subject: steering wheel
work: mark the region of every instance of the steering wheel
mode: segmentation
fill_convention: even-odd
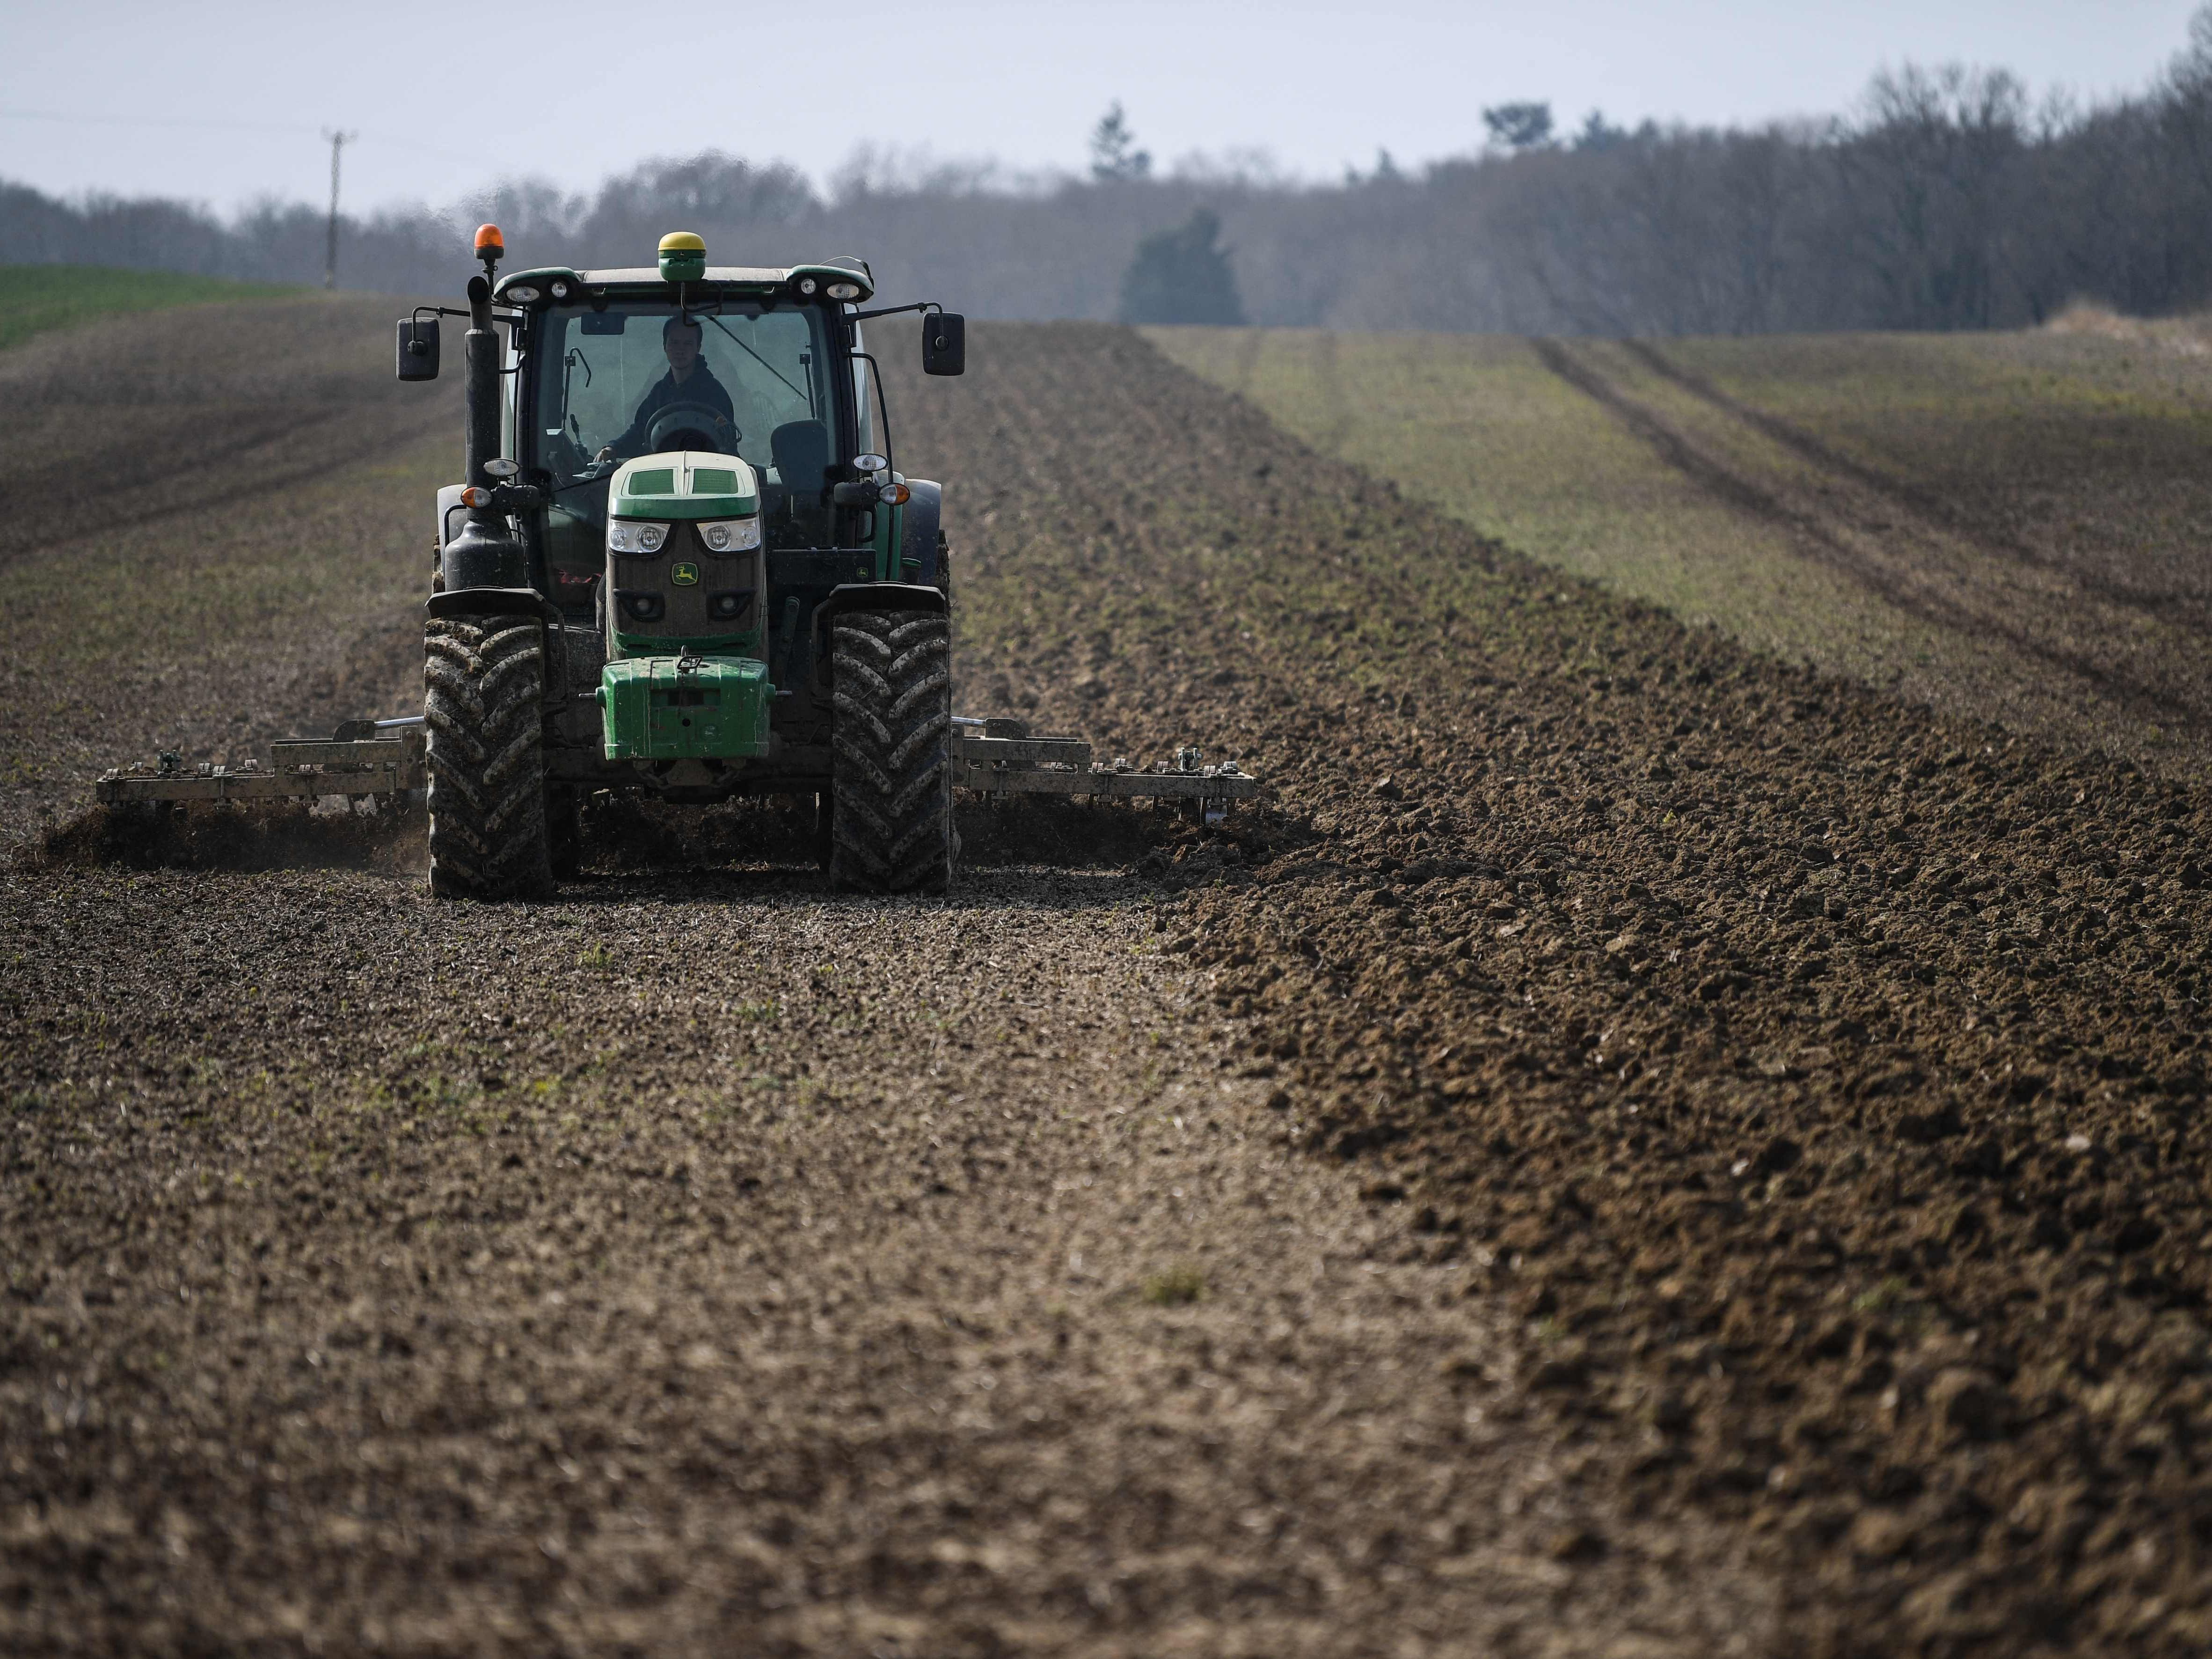
[[[700,402],[678,402],[669,404],[656,413],[647,431],[648,453],[659,453],[673,448],[712,450],[722,453],[734,453],[742,434],[732,421],[713,407]],[[679,436],[702,438],[702,442],[672,442]]]

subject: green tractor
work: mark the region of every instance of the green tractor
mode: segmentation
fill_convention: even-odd
[[[466,481],[438,492],[435,569],[426,610],[424,734],[432,887],[442,896],[495,897],[542,894],[579,863],[582,799],[595,790],[643,791],[680,804],[766,794],[812,798],[832,884],[871,891],[944,891],[955,860],[949,581],[938,483],[905,478],[894,466],[882,388],[861,330],[873,317],[921,312],[926,374],[963,372],[964,319],[931,303],[867,311],[873,279],[857,259],[787,268],[711,267],[696,234],[664,237],[656,269],[497,270],[501,240],[491,226],[479,231],[466,313],[423,307],[398,325],[398,377],[428,380],[439,371],[439,316],[466,316]]]
[[[1235,764],[1206,765],[1192,746],[1147,768],[1098,760],[1079,738],[1033,734],[1013,719],[956,717],[951,701],[950,580],[939,485],[896,471],[881,383],[861,329],[876,317],[920,312],[924,372],[954,376],[964,370],[964,319],[930,302],[869,310],[873,278],[858,259],[786,268],[710,267],[698,235],[664,237],[656,269],[496,270],[505,251],[495,227],[481,228],[465,311],[421,306],[398,324],[398,378],[427,381],[439,374],[441,318],[465,318],[466,480],[439,490],[422,714],[343,721],[330,737],[283,739],[239,767],[165,756],[103,774],[97,799],[111,808],[167,815],[191,803],[368,805],[427,798],[431,886],[442,896],[538,896],[581,865],[584,800],[599,792],[645,793],[677,804],[770,794],[814,802],[817,847],[834,886],[869,892],[945,891],[957,857],[955,787],[994,802],[1023,793],[1186,807],[1210,823],[1261,787]]]

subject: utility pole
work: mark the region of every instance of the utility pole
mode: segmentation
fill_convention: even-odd
[[[326,289],[334,289],[337,268],[341,153],[344,144],[358,138],[358,133],[325,129],[322,136],[331,144],[331,198],[327,234],[325,285]]]

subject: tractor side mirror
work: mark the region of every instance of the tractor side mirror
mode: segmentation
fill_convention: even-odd
[[[941,312],[923,314],[922,358],[925,374],[955,377],[964,374],[964,316],[959,313]]]
[[[402,382],[423,381],[437,379],[440,364],[440,322],[436,317],[402,319],[398,325],[397,353],[397,377]]]

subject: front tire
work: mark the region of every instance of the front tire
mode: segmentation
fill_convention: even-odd
[[[832,887],[864,891],[943,893],[951,883],[956,844],[952,808],[949,620],[926,613],[854,611],[837,617],[832,635],[833,741],[830,876]]]
[[[431,888],[439,896],[493,899],[544,896],[553,890],[543,745],[544,647],[541,626],[535,618],[499,616],[430,619],[425,632],[425,708]]]

